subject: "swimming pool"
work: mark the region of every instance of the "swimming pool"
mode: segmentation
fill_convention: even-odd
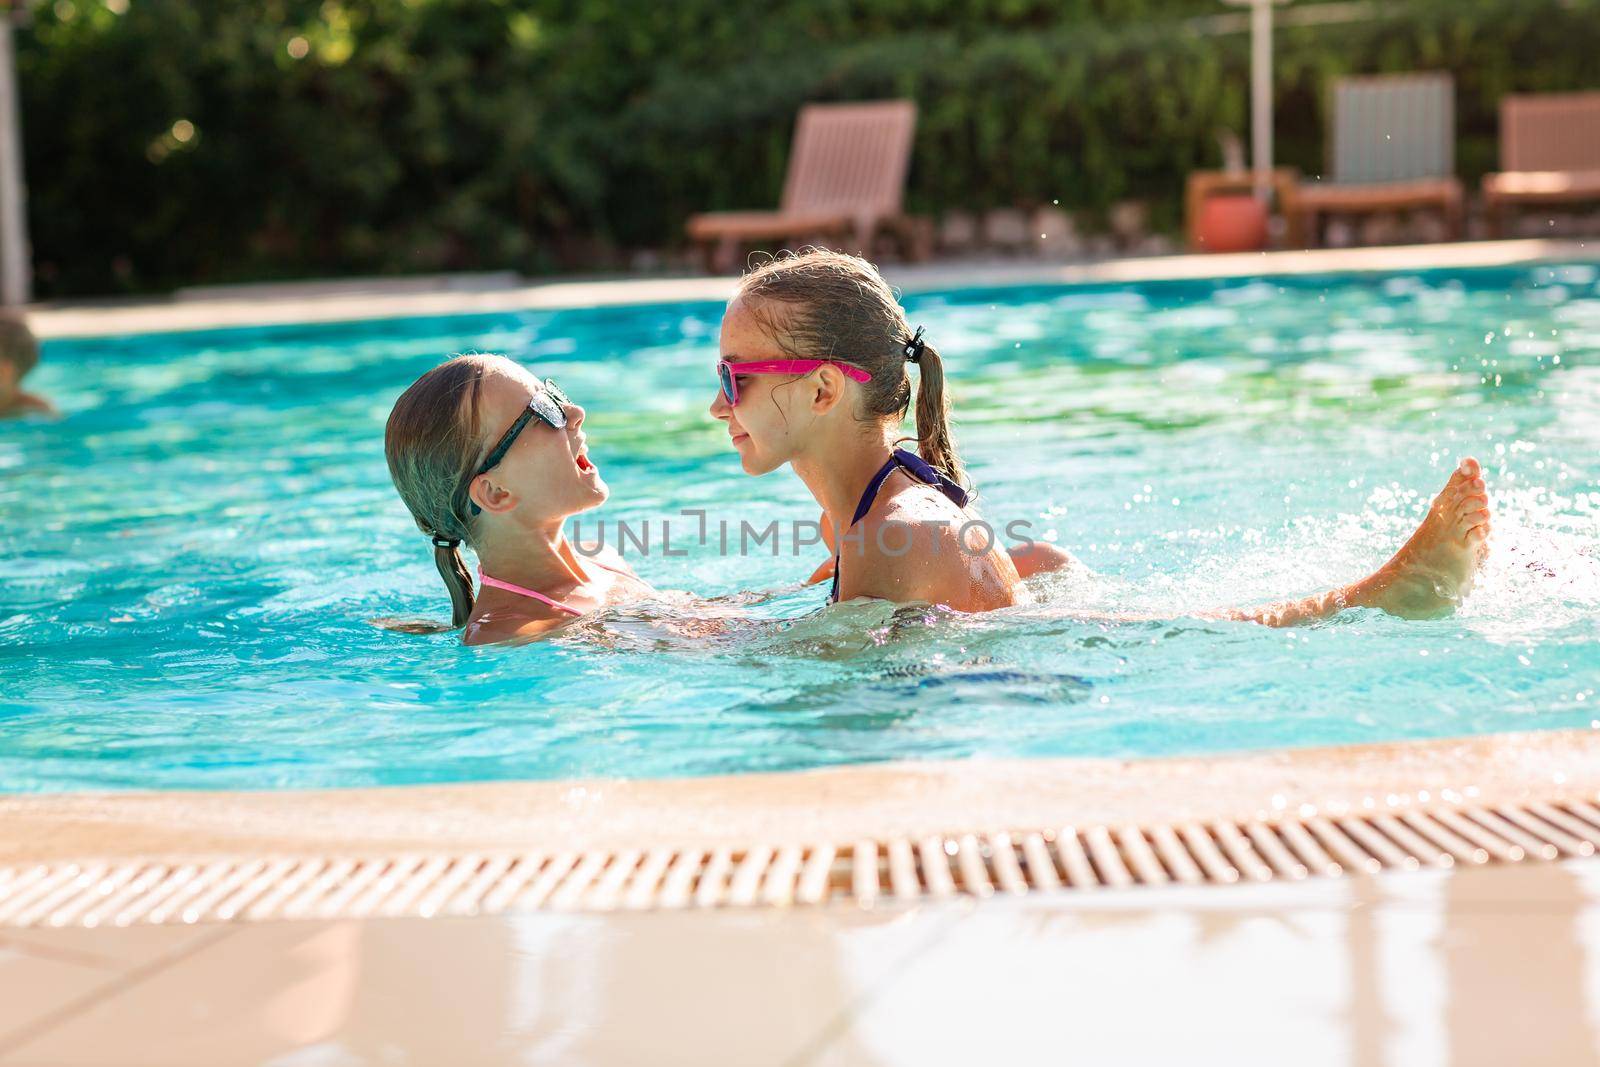
[[[49,342],[35,383],[69,413],[62,422],[0,425],[0,790],[295,788],[522,778],[647,777],[798,768],[895,759],[1069,755],[1142,756],[1591,725],[1600,670],[1600,272],[1587,263],[1510,269],[949,292],[909,297],[907,307],[948,355],[960,442],[989,520],[1061,542],[1096,570],[1097,578],[1038,583],[1038,605],[973,619],[869,609],[838,620],[811,618],[825,591],[793,588],[821,557],[817,548],[738,551],[738,524],[814,519],[817,507],[788,474],[747,479],[709,415],[718,305],[688,304]],[[672,600],[530,648],[462,649],[453,635],[403,636],[370,625],[375,616],[446,617],[448,606],[425,544],[389,486],[381,452],[382,425],[395,395],[446,352],[501,350],[555,377],[589,412],[590,451],[613,490],[613,502],[584,521],[651,531],[650,553],[629,552],[637,571],[659,586],[732,597],[721,632],[702,637]],[[1195,612],[1315,590],[1368,572],[1402,541],[1459,454],[1484,460],[1497,512],[1493,555],[1475,596],[1455,618],[1417,624],[1361,612],[1288,632],[1194,618]],[[1169,623],[1106,623],[1073,615],[1128,608],[1173,617]],[[720,519],[735,529],[728,553],[717,543]],[[780,592],[741,606],[741,590]]]

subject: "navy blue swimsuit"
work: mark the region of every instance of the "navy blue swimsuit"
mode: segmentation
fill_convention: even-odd
[[[941,473],[915,453],[897,448],[870,481],[860,499],[849,527],[841,533],[838,539],[842,541],[842,534],[855,526],[870,510],[883,483],[896,468],[904,470],[914,478],[937,489],[959,507],[965,507],[970,495],[955,482]],[[840,552],[836,545],[830,604],[839,600],[839,574]]]

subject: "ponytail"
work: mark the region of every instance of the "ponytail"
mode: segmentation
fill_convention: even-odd
[[[475,600],[472,581],[459,549],[459,542],[449,539],[433,537],[434,559],[437,568],[449,592],[452,604],[452,628],[460,628],[465,625],[471,614]]]
[[[467,488],[482,448],[477,414],[483,377],[499,357],[470,355],[455,357],[422,375],[396,402],[385,429],[385,454],[393,483],[416,524],[432,543],[435,565],[448,590],[452,605],[451,630],[466,625],[475,603],[472,581],[459,547],[473,541],[474,527],[469,514]]]
[[[916,340],[919,357],[913,361],[919,366],[919,382],[916,393],[915,421],[917,432],[917,449],[922,458],[963,487],[967,487],[966,474],[958,455],[950,431],[950,403],[945,389],[942,360],[936,348],[920,340],[920,328]]]

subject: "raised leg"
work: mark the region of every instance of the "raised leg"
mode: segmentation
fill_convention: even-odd
[[[1382,568],[1357,583],[1314,596],[1247,611],[1229,611],[1223,617],[1275,626],[1297,625],[1322,619],[1352,607],[1375,607],[1402,618],[1432,618],[1450,614],[1470,591],[1477,572],[1486,556],[1491,514],[1479,462],[1469,457],[1463,461],[1434,500],[1426,518],[1404,545]]]

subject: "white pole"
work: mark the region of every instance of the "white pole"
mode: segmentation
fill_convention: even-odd
[[[1252,7],[1252,154],[1255,198],[1264,202],[1268,199],[1271,183],[1273,143],[1273,117],[1271,72],[1272,54],[1272,0],[1254,0]]]
[[[25,206],[25,188],[22,163],[22,147],[14,48],[11,4],[0,2],[0,305],[15,306],[27,303],[31,297],[31,272]]]

